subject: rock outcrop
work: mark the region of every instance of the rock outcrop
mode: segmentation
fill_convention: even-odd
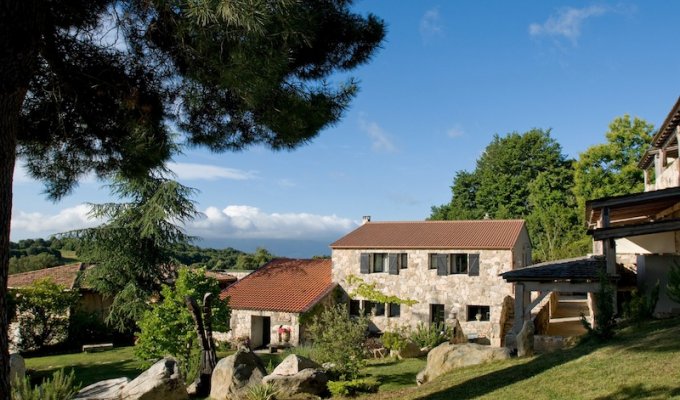
[[[324,370],[318,369],[308,368],[300,371],[294,374],[288,375],[280,375],[272,374],[263,378],[263,383],[273,384],[278,388],[281,398],[287,398],[296,396],[302,394],[321,395],[327,392],[327,387],[328,377]]]
[[[510,354],[508,349],[481,345],[472,343],[462,344],[456,344],[444,343],[431,350],[428,354],[426,368],[417,375],[416,380],[419,385],[432,380],[441,375],[447,372],[457,368],[510,358]]]
[[[214,400],[234,400],[243,399],[249,387],[261,383],[266,373],[265,368],[260,358],[247,348],[240,348],[237,352],[230,356],[224,358],[217,363],[212,375],[210,397]]]
[[[161,360],[156,363],[136,378],[123,387],[121,394],[121,400],[184,400],[188,398],[184,380],[181,377],[176,359],[168,357]]]
[[[534,355],[534,323],[530,320],[524,321],[524,323],[522,328],[516,337],[517,354],[519,357],[530,356]]]
[[[120,400],[122,390],[130,381],[130,379],[124,377],[122,378],[118,378],[101,381],[88,386],[80,390],[77,394],[74,400]]]

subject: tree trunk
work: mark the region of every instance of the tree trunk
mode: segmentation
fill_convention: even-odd
[[[0,93],[0,400],[10,400],[8,335],[9,321],[7,302],[7,287],[9,260],[9,244],[12,209],[12,194],[13,176],[16,157],[16,151],[19,111],[23,100],[23,93],[16,93],[12,94]]]

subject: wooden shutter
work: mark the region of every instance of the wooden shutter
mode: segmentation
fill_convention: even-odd
[[[468,275],[471,276],[479,276],[479,254],[469,254],[468,257]]]
[[[434,257],[436,262],[437,270],[437,275],[440,276],[444,276],[449,274],[448,267],[448,256],[445,254],[436,254]]]
[[[399,254],[397,254],[392,253],[388,255],[389,259],[389,265],[388,267],[390,276],[391,275],[398,275],[399,273],[398,258]]]
[[[366,274],[370,273],[369,258],[370,253],[361,253],[360,256],[360,273],[362,274]]]

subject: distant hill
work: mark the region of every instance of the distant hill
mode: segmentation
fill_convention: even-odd
[[[298,258],[310,258],[314,256],[325,255],[330,255],[331,251],[329,246],[333,240],[322,241],[306,240],[270,239],[210,239],[206,240],[197,240],[194,244],[203,248],[213,248],[217,249],[232,248],[248,253],[254,252],[258,247],[267,249],[271,253],[279,257]]]

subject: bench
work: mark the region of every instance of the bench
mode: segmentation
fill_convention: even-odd
[[[83,345],[82,347],[82,351],[87,353],[92,352],[105,350],[112,349],[113,347],[113,343],[103,343],[101,344],[95,344]]]
[[[271,343],[266,345],[269,349],[271,354],[272,353],[276,353],[279,349],[287,349],[291,347],[292,347],[290,343]]]

